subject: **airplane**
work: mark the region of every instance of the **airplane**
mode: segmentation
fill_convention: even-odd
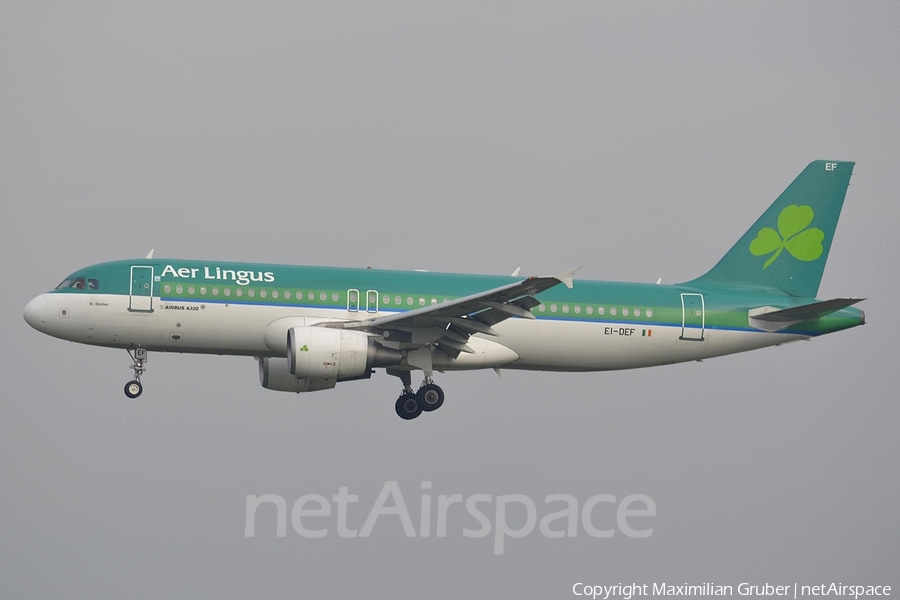
[[[865,324],[865,313],[854,306],[862,298],[815,299],[854,166],[854,162],[817,161],[811,162],[718,263],[700,278],[673,285],[574,280],[575,268],[553,276],[502,276],[166,259],[147,258],[102,263],[77,270],[55,288],[32,299],[23,310],[26,322],[44,334],[80,343],[127,350],[135,377],[124,386],[127,398],[140,397],[149,351],[255,356],[262,388],[301,393],[335,388],[336,383],[370,378],[380,368],[403,383],[394,411],[407,421],[443,406],[444,392],[433,380],[434,372],[476,369],[511,369],[575,372],[627,369],[694,361],[802,340]],[[412,388],[412,371],[422,371],[420,388]]]

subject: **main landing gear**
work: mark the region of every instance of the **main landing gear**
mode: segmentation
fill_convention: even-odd
[[[124,388],[124,392],[127,397],[134,399],[141,395],[143,388],[140,379],[145,370],[145,362],[147,361],[148,351],[144,348],[135,348],[133,354],[131,350],[127,351],[133,362],[132,369],[134,373],[134,379],[126,384]]]
[[[389,374],[399,377],[403,384],[403,390],[395,404],[396,413],[404,420],[413,420],[423,412],[431,412],[441,407],[444,401],[444,392],[438,385],[434,384],[430,376],[426,376],[418,391],[414,392],[411,386],[411,376],[409,370],[389,369]]]

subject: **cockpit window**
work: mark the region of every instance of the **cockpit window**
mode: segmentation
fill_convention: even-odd
[[[69,278],[65,280],[56,287],[57,290],[64,289],[86,290],[95,291],[99,290],[99,280],[92,278],[88,278],[81,277],[77,278]]]

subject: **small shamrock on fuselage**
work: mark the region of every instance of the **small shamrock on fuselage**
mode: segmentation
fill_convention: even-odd
[[[783,209],[779,215],[777,224],[778,232],[769,227],[761,229],[751,243],[749,249],[754,256],[763,256],[770,253],[775,253],[764,263],[763,270],[770,266],[785,248],[796,259],[808,262],[818,259],[822,254],[824,250],[822,243],[825,236],[824,232],[818,228],[807,228],[811,223],[814,217],[814,212],[810,206],[790,205]]]

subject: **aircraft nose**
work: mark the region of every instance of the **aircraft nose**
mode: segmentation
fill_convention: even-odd
[[[29,325],[38,330],[42,330],[45,326],[46,322],[47,304],[46,298],[42,295],[32,299],[26,306],[24,310],[24,318]]]

